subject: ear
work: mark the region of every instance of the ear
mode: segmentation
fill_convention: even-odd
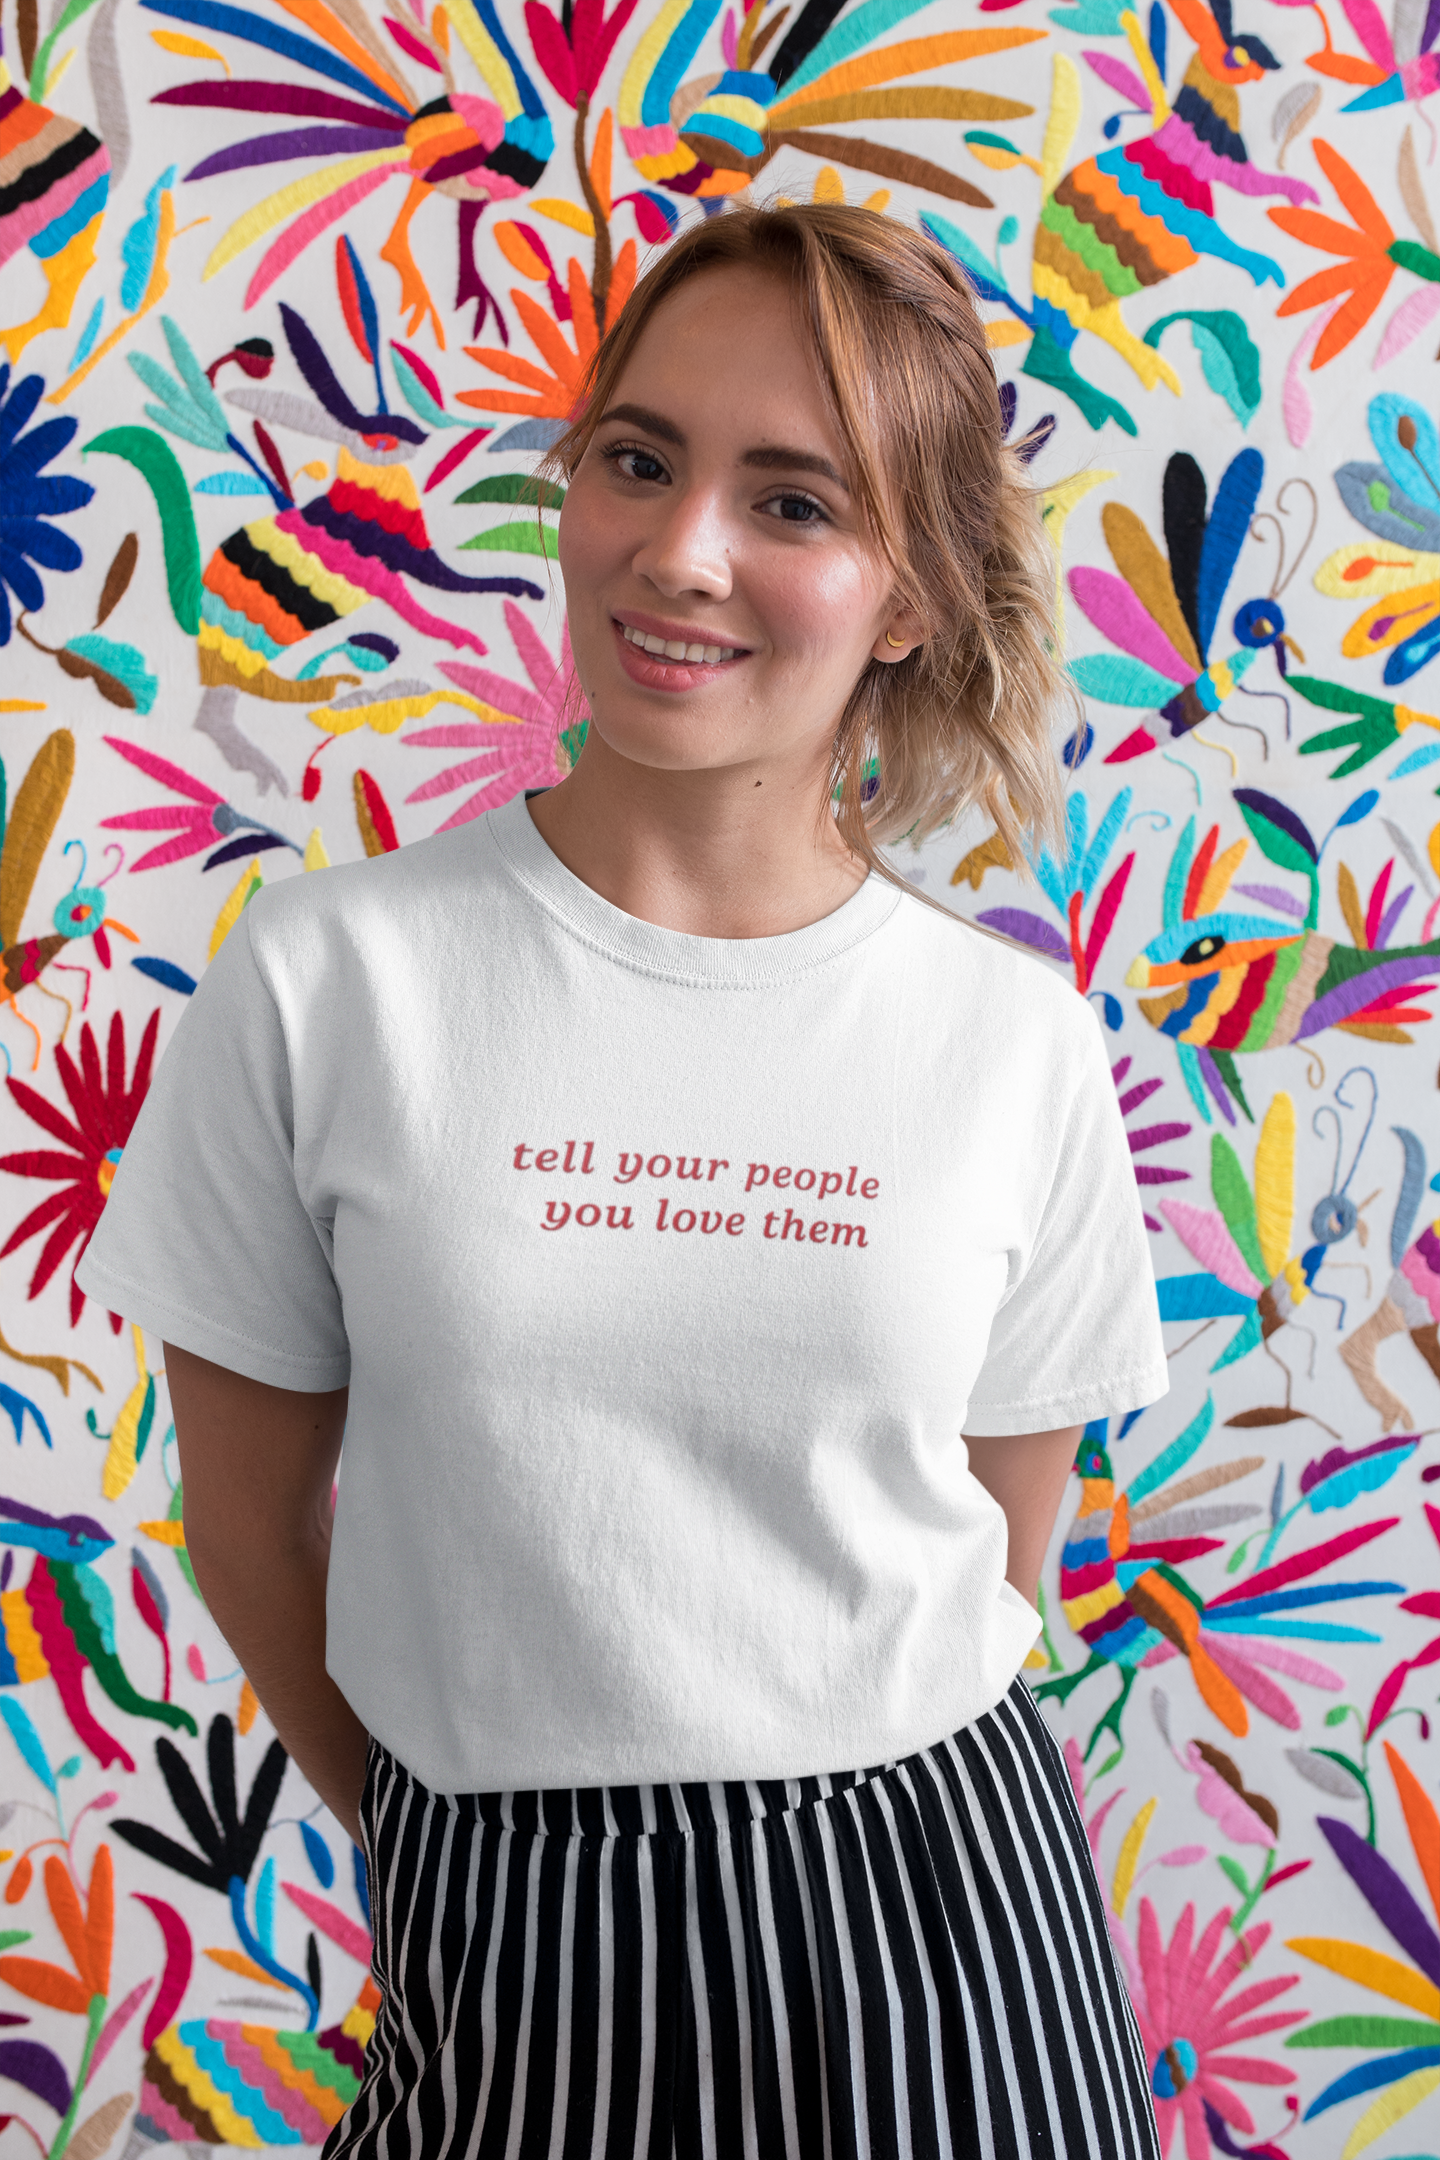
[[[895,663],[907,658],[912,651],[924,641],[924,625],[915,609],[901,605],[894,610],[882,626],[872,647],[872,657],[886,663]]]

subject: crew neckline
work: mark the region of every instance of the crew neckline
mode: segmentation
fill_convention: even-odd
[[[571,933],[625,965],[673,981],[711,987],[757,987],[788,981],[856,947],[887,922],[906,896],[874,871],[841,906],[816,922],[790,932],[748,939],[710,938],[660,927],[626,913],[589,887],[561,862],[535,826],[523,792],[484,817],[483,825],[511,875]]]

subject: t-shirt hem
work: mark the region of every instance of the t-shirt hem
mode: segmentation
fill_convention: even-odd
[[[297,1392],[328,1392],[349,1383],[350,1356],[296,1354],[256,1342],[144,1286],[133,1284],[87,1256],[76,1273],[83,1289],[134,1324],[176,1346],[259,1382]]]
[[[1050,1431],[1151,1405],[1169,1392],[1169,1377],[1166,1365],[1160,1361],[1117,1375],[1103,1383],[1046,1396],[1028,1398],[1022,1401],[969,1407],[962,1430],[970,1438],[1004,1437],[1033,1432]]]
[[[1024,1674],[1025,1661],[1044,1629],[1042,1617],[1017,1595],[1012,1605],[997,1606],[974,1663],[987,1675],[927,1715],[866,1722],[849,1737],[832,1725],[822,1740],[818,1719],[806,1740],[782,1737],[774,1720],[763,1737],[734,1733],[697,1747],[693,1733],[637,1746],[561,1733],[558,1723],[528,1746],[512,1727],[498,1731],[486,1762],[478,1754],[463,1768],[452,1753],[409,1730],[414,1713],[376,1694],[372,1675],[350,1670],[352,1645],[330,1646],[327,1670],[372,1738],[425,1789],[448,1800],[498,1793],[669,1785],[788,1781],[878,1771],[931,1751],[997,1709]],[[483,1729],[483,1711],[474,1722]]]

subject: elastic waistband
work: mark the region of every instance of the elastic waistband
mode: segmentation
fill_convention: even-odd
[[[879,1780],[904,1777],[907,1765],[950,1748],[951,1735],[907,1757],[868,1768],[785,1780],[702,1782],[434,1795],[377,1740],[371,1737],[366,1801],[402,1786],[467,1818],[507,1832],[561,1838],[693,1837],[722,1829],[734,1830],[817,1807]],[[1002,1702],[1021,1694],[1032,1718],[1037,1717],[1024,1681],[1017,1678]],[[992,1709],[963,1730],[972,1734],[998,1713]]]

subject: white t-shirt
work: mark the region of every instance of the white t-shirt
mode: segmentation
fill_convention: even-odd
[[[564,869],[518,799],[490,815],[386,857],[265,889],[229,934],[167,1048],[78,1276],[87,1293],[173,1343],[260,1381],[295,1390],[350,1389],[328,1596],[328,1667],[365,1726],[425,1784],[441,1792],[811,1774],[890,1761],[959,1727],[1000,1700],[1038,1633],[1037,1614],[1005,1580],[1004,1514],[969,1472],[962,1435],[1040,1432],[1155,1401],[1167,1388],[1155,1290],[1122,1120],[1092,1008],[1037,961],[936,913],[875,875],[825,920],[784,936],[730,941],[682,935],[625,915]]]

